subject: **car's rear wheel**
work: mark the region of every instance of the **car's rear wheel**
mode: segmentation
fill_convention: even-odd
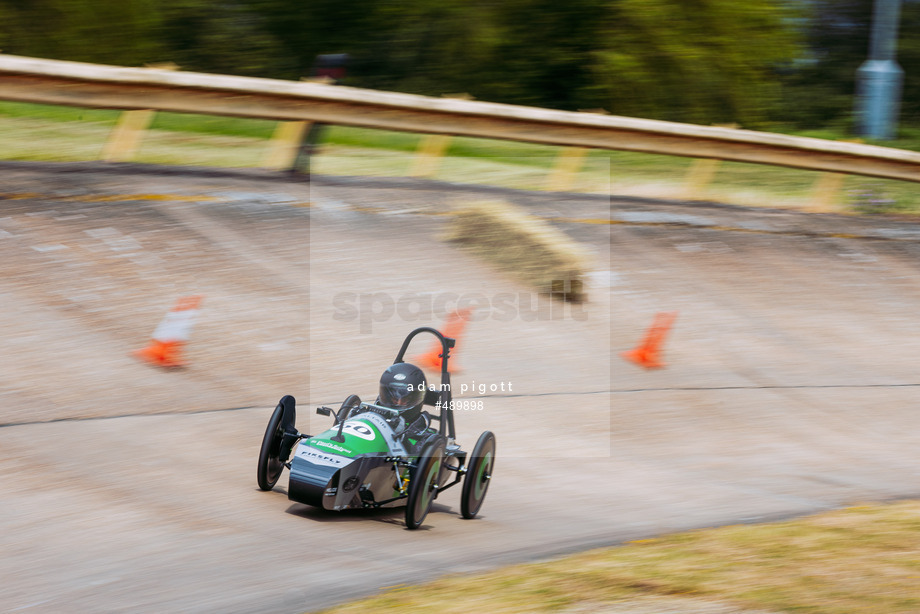
[[[294,426],[296,416],[293,397],[285,396],[281,400],[273,412],[266,429],[261,446],[257,471],[257,479],[260,490],[270,491],[280,478],[294,443],[297,438]]]
[[[444,437],[437,437],[426,445],[417,461],[416,466],[412,469],[406,511],[406,527],[413,530],[420,526],[429,512],[434,500],[437,496],[438,480],[443,462],[446,445]]]
[[[461,497],[461,513],[463,518],[470,519],[476,516],[479,511],[489,486],[494,465],[496,445],[494,433],[486,431],[479,438],[468,461],[468,468],[463,483]]]

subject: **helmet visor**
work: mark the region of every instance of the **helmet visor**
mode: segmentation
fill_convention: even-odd
[[[381,401],[387,406],[396,409],[405,409],[413,406],[418,403],[417,399],[425,392],[416,389],[409,384],[402,382],[391,382],[381,386]]]

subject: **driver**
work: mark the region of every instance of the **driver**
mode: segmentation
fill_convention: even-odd
[[[379,395],[377,404],[399,411],[401,418],[405,421],[405,425],[410,426],[419,418],[427,390],[427,382],[423,371],[418,367],[409,363],[402,362],[393,364],[385,370],[380,379]]]

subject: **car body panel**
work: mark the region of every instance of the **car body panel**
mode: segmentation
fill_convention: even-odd
[[[301,440],[295,450],[291,463],[288,496],[291,500],[332,510],[366,507],[364,501],[383,501],[400,496],[399,484],[405,470],[389,459],[397,458],[409,461],[413,459],[407,450],[401,437],[383,417],[362,406],[365,411],[347,419],[342,426],[343,441],[332,441],[339,433],[339,427],[333,427],[316,436]]]

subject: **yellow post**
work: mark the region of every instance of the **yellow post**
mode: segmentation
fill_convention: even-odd
[[[107,162],[120,162],[133,160],[143,138],[145,130],[149,127],[154,115],[154,110],[128,110],[121,114],[102,151],[102,159]]]
[[[823,172],[817,179],[812,189],[809,210],[815,212],[832,212],[837,211],[838,200],[846,175],[841,173]]]
[[[569,190],[574,183],[576,176],[582,165],[588,149],[580,147],[566,147],[561,150],[557,156],[551,173],[547,180],[545,188],[548,191],[564,191]]]
[[[429,177],[435,174],[439,168],[440,162],[452,139],[450,135],[428,134],[421,141],[409,173],[411,177]]]
[[[687,173],[681,194],[681,198],[685,200],[702,200],[706,189],[713,179],[720,164],[720,160],[709,158],[702,158],[700,159],[695,159]]]
[[[278,123],[269,144],[261,166],[269,170],[288,170],[292,169],[304,136],[312,122],[304,121],[286,121]]]

